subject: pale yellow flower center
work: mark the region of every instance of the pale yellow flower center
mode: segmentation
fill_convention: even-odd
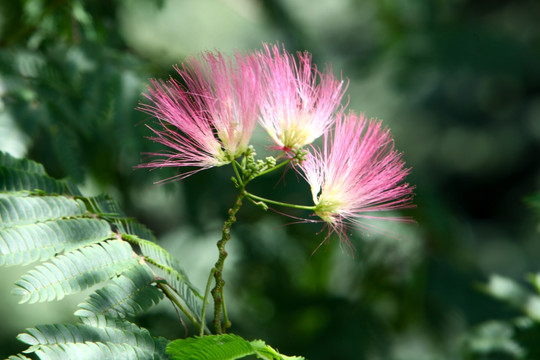
[[[311,127],[307,126],[302,122],[298,122],[291,124],[282,126],[282,131],[280,135],[280,140],[284,147],[293,148],[300,148],[312,142],[317,136],[313,132]]]
[[[225,151],[220,147],[217,151],[215,155],[216,162],[215,166],[220,166],[228,164],[232,161],[231,156],[228,152]]]
[[[323,189],[317,199],[315,194],[313,194],[316,206],[315,213],[324,221],[328,223],[334,223],[336,220],[336,215],[339,215],[340,211],[345,203],[340,193],[327,188],[325,192]]]

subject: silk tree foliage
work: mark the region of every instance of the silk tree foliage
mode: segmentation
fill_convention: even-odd
[[[138,359],[237,359],[250,355],[263,359],[302,359],[283,356],[260,340],[250,342],[235,335],[209,335],[171,342],[163,337],[156,337],[131,321],[136,317],[168,297],[186,318],[208,335],[209,330],[201,319],[202,297],[175,258],[156,243],[151,231],[143,225],[125,215],[114,200],[107,196],[84,197],[71,181],[54,179],[48,175],[42,165],[26,159],[18,159],[0,152],[0,266],[17,266],[39,263],[18,280],[12,293],[20,298],[20,303],[55,301],[95,286],[95,290],[75,309],[76,322],[68,324],[47,324],[28,329],[17,338],[28,346],[24,354],[32,354],[41,359],[60,359],[71,358],[84,359],[107,358]],[[27,355],[17,354],[9,359],[30,359]]]

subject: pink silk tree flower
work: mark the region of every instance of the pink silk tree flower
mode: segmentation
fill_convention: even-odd
[[[260,94],[258,81],[259,64],[253,55],[242,55],[237,52],[233,58],[223,56],[220,52],[203,54],[199,59],[192,57],[180,68],[174,67],[183,81],[184,85],[172,78],[166,81],[152,79],[148,91],[144,95],[151,103],[140,105],[139,109],[159,119],[155,127],[148,126],[155,135],[149,138],[170,148],[160,153],[148,154],[161,158],[139,166],[149,168],[174,167],[196,167],[196,169],[181,174],[171,179],[182,179],[196,172],[212,167],[228,164],[247,150],[251,136],[258,119]]]
[[[262,74],[261,80],[264,94],[261,104],[261,112],[260,123],[270,136],[277,148],[285,150],[298,149],[309,144],[326,132],[331,125],[336,111],[339,106],[345,90],[344,81],[336,80],[329,67],[325,73],[320,73],[312,63],[310,54],[306,52],[297,54],[298,58],[298,64],[293,56],[277,45],[270,46],[265,44],[264,51],[258,53],[261,62]]]
[[[338,234],[341,240],[349,241],[346,232],[346,225],[352,223],[368,230],[374,228],[367,220],[411,221],[405,218],[378,216],[374,213],[403,208],[412,207],[413,187],[403,181],[409,172],[402,159],[402,155],[394,149],[394,142],[388,129],[382,128],[380,121],[368,120],[364,116],[351,113],[347,115],[338,114],[333,133],[325,134],[322,151],[316,149],[299,165],[311,188],[316,214],[329,225],[329,230]]]

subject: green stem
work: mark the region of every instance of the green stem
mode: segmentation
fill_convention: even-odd
[[[210,272],[206,287],[204,296],[202,309],[201,314],[201,321],[203,325],[205,322],[206,312],[206,308],[208,300],[208,296],[210,291],[210,287],[212,279],[214,276],[215,269],[213,268]],[[202,337],[204,334],[204,326],[200,328],[200,336]]]
[[[224,323],[226,327],[224,328],[227,328],[231,326],[231,323],[229,319],[227,310],[225,298],[224,294],[224,290],[222,287],[222,294],[221,292],[222,300],[223,318],[223,323]]]
[[[275,166],[259,173],[258,175],[257,173],[257,177],[260,176],[264,175],[280,168],[287,164],[289,164],[293,159],[290,158]]]
[[[219,256],[214,268],[215,287],[211,291],[214,301],[214,320],[213,322],[216,334],[223,334],[231,325],[226,313],[224,317],[225,321],[222,326],[222,311],[224,308],[223,290],[225,283],[223,279],[223,272],[224,262],[227,255],[225,248],[226,243],[230,240],[230,232],[231,226],[236,222],[236,215],[242,205],[242,201],[246,194],[245,189],[242,187],[240,192],[233,207],[228,210],[228,217],[224,224],[222,231],[222,238],[217,244],[219,252]]]
[[[200,332],[204,334],[205,330],[208,334],[208,329],[205,329],[204,320],[202,320],[200,324],[191,314],[187,308],[178,300],[174,292],[170,290],[168,285],[164,283],[158,282],[157,287],[162,290],[166,297],[176,305],[192,323],[200,327]]]
[[[183,303],[178,300],[177,296],[180,296],[177,289],[175,289],[163,279],[160,278],[159,281],[156,281],[157,287],[161,289],[166,296],[178,307],[190,321],[200,329],[201,334],[209,333],[204,320],[204,314],[201,318],[199,323],[195,316],[190,309],[185,307]],[[140,246],[144,244],[153,246],[164,251],[160,246],[147,240],[139,238],[138,236],[130,234],[121,234],[121,239],[130,243]],[[163,270],[170,274],[178,273],[176,270],[148,256],[142,256],[145,262]],[[195,296],[202,298],[200,294],[193,288],[188,284],[188,285]]]
[[[293,208],[298,209],[309,210],[313,211],[317,210],[315,205],[310,206],[293,204],[281,202],[269,199],[264,198],[247,192],[245,194],[248,198],[262,202],[276,205],[280,206]]]
[[[236,177],[238,181],[241,186],[245,186],[243,182],[242,176],[240,174],[237,168],[237,166],[239,166],[241,165],[237,163],[236,160],[232,162],[233,169],[235,173]]]

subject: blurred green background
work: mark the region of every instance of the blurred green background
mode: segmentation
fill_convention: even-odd
[[[158,186],[152,183],[175,172],[134,170],[144,152],[160,148],[146,139],[148,116],[135,110],[150,77],[167,77],[186,56],[205,50],[249,51],[261,48],[262,42],[282,42],[290,52],[308,50],[320,68],[330,62],[335,72],[350,80],[348,95],[349,108],[385,120],[412,171],[409,181],[416,186],[415,209],[403,214],[415,217],[416,225],[387,225],[400,236],[399,240],[356,231],[351,239],[356,250],[351,255],[335,241],[311,254],[324,237],[317,224],[289,224],[292,220],[247,204],[237,218],[226,264],[227,297],[233,323],[232,331],[249,339],[262,338],[285,354],[305,355],[308,359],[488,359],[539,358],[538,325],[496,327],[521,313],[481,290],[492,274],[501,274],[529,287],[524,276],[540,270],[540,246],[537,217],[523,199],[540,190],[540,5],[539,1],[391,0],[134,0],[130,1],[2,0],[0,4],[0,150],[42,162],[51,176],[73,178],[87,195],[108,192],[120,201],[124,210],[154,230],[162,245],[176,255],[199,288],[203,288],[210,268],[217,258],[215,246],[226,212],[235,197],[229,168],[212,169],[175,183]],[[1,269],[0,286],[0,357],[23,349],[14,337],[26,327],[41,323],[70,321],[79,297],[52,304],[18,305],[8,291],[24,269]],[[278,175],[252,183],[251,192],[309,205],[311,197],[307,186],[290,171],[282,182]],[[172,339],[186,335],[171,305],[163,304],[139,320],[154,333]],[[253,140],[258,146],[266,141],[260,129]]]

